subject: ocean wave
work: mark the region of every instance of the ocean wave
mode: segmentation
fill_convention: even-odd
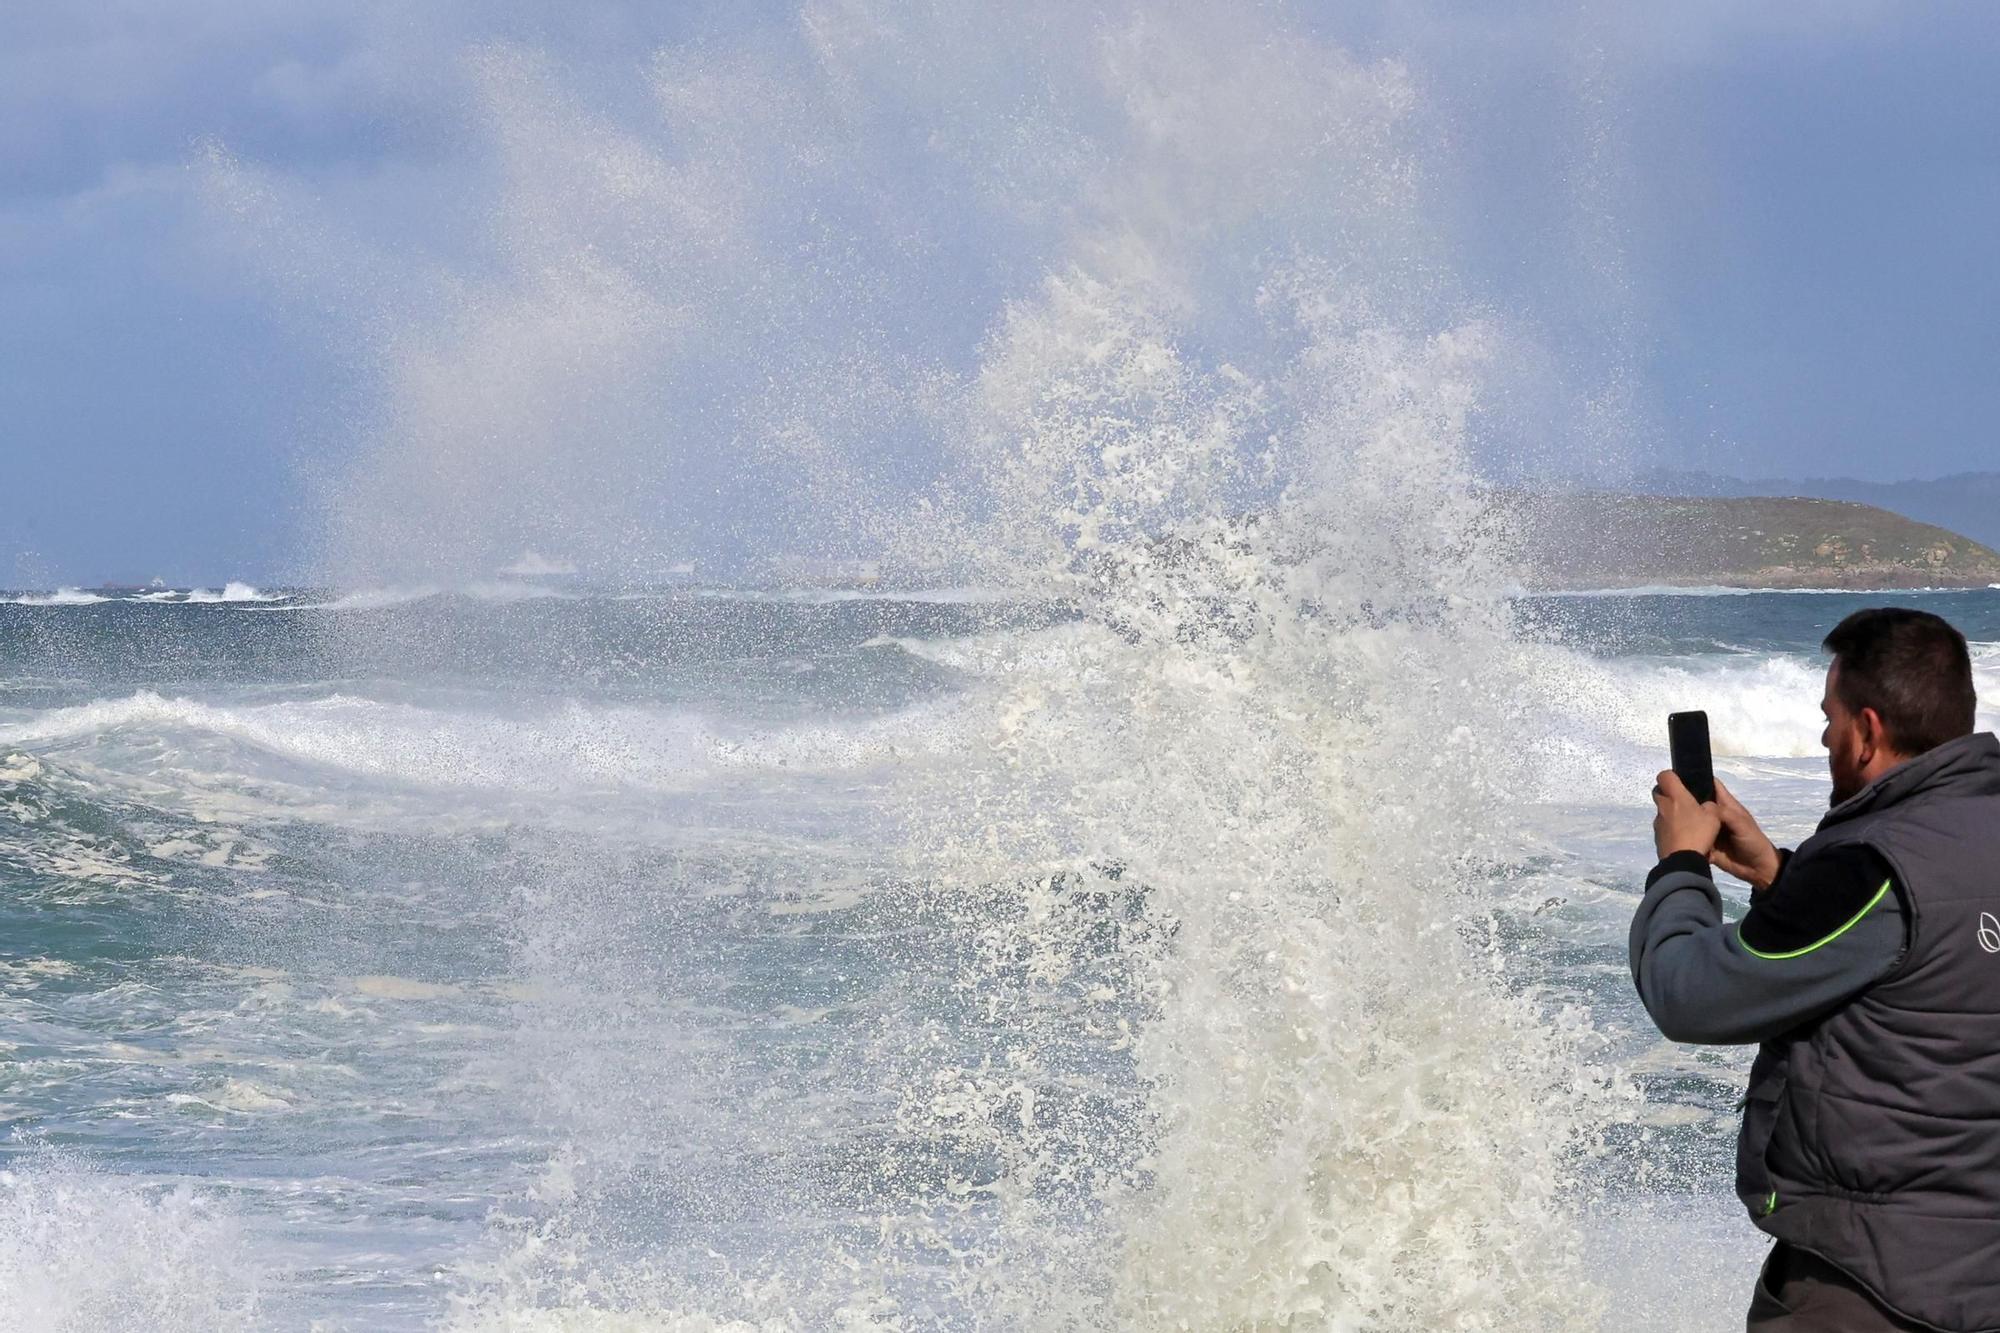
[[[561,587],[516,580],[489,580],[462,585],[423,585],[358,590],[342,594],[329,601],[302,604],[299,608],[343,611],[383,609],[441,597],[457,597],[498,604],[537,600],[630,602],[704,600],[816,605],[852,602],[880,602],[951,605],[1007,604],[1032,599],[1032,595],[1015,590],[972,587],[909,589],[798,588],[756,589],[686,586],[620,590]]]
[[[408,587],[391,587],[358,590],[340,594],[331,601],[303,604],[297,609],[348,611],[383,609],[421,601],[441,595],[442,589],[428,584]]]
[[[0,599],[0,603],[24,606],[51,607],[92,605],[114,600],[107,596],[70,587],[63,587],[47,594],[26,593],[10,598]]]
[[[1728,597],[1770,595],[1810,595],[1905,596],[1942,595],[1969,591],[1962,587],[1882,588],[1818,587],[1742,587],[1718,585],[1636,585],[1595,589],[1517,591],[1516,596],[1532,599],[1659,597]]]
[[[945,637],[881,635],[866,641],[864,647],[893,649],[925,662],[976,677],[1005,678],[1025,656],[1084,652],[1101,631],[1083,622],[1068,622],[1030,629],[1010,629]]]
[[[290,600],[264,609],[281,610],[351,612],[386,610],[433,600],[459,598],[474,602],[501,605],[535,601],[633,603],[699,600],[790,605],[831,605],[849,603],[892,603],[958,606],[1015,604],[1035,600],[1034,595],[1014,590],[967,587],[930,589],[743,589],[681,586],[638,590],[584,589],[514,581],[493,580],[461,585],[422,585],[360,589],[319,600]]]
[[[232,604],[284,601],[282,595],[265,593],[249,583],[230,581],[221,590],[193,589],[186,594],[185,601],[191,604]]]
[[[0,746],[30,749],[60,746],[120,733],[215,736],[272,756],[398,783],[428,787],[517,791],[683,790],[706,776],[764,771],[792,776],[853,772],[934,750],[956,731],[957,701],[925,703],[888,714],[765,727],[719,722],[695,711],[575,702],[512,716],[337,694],[317,699],[251,704],[217,704],[141,691],[132,695],[44,711],[0,727]]]
[[[0,1292],[5,1292],[9,1326],[24,1329],[146,1329],[166,1333],[219,1333],[258,1328],[263,1271],[249,1251],[240,1222],[214,1200],[180,1185],[151,1185],[98,1172],[76,1158],[42,1149],[0,1175]]]
[[[501,604],[544,599],[577,600],[586,595],[576,591],[523,582],[494,580],[454,586],[425,584],[362,589],[341,593],[330,600],[295,603],[285,609],[345,612],[383,610],[441,598],[458,597],[484,602]]]
[[[480,601],[506,603],[536,600],[579,600],[583,595],[576,592],[532,583],[512,581],[484,581],[463,586],[451,590],[454,594]]]
[[[168,589],[137,593],[123,600],[162,604],[177,604],[244,605],[266,603],[281,603],[290,600],[290,594],[266,592],[249,583],[229,580],[221,589],[196,588],[184,590]]]
[[[63,587],[51,593],[27,593],[0,599],[0,604],[31,606],[80,606],[116,602],[125,602],[161,605],[212,604],[238,605],[285,602],[289,594],[266,592],[247,582],[233,580],[216,589],[204,588],[183,589],[169,588],[112,592]]]
[[[814,605],[850,602],[878,602],[953,605],[1007,604],[1036,600],[1035,595],[1021,590],[967,586],[943,588],[813,588],[751,589],[705,588],[694,590],[694,595],[707,599],[775,602]],[[625,594],[622,598],[654,596],[659,594]]]
[[[1704,707],[1710,714],[1712,743],[1718,755],[1799,756],[1818,754],[1821,720],[1818,710],[1824,667],[1789,655],[1724,653],[1684,658],[1601,657],[1555,645],[1524,643],[1513,648],[1519,660],[1508,665],[1532,683],[1537,726],[1545,735],[1567,739],[1663,746],[1668,712]],[[1045,659],[1088,652],[1089,627],[1067,624],[1030,631],[1006,631],[947,638],[880,636],[867,646],[893,648],[930,663],[976,677],[1001,679],[1013,672],[1025,654]]]
[[[1820,664],[1787,655],[1721,655],[1683,658],[1597,658],[1563,649],[1528,649],[1548,696],[1547,715],[1552,730],[1572,736],[1596,733],[1601,739],[1665,750],[1666,718],[1670,712],[1702,709],[1708,713],[1712,748],[1719,757],[1808,757],[1822,753],[1819,740],[1824,723],[1818,709],[1825,670]]]
[[[1561,646],[1523,642],[1513,649],[1519,660],[1513,664],[1537,692],[1533,704],[1544,738],[1660,749],[1665,745],[1665,718],[1670,712],[1701,708],[1709,713],[1712,745],[1718,757],[1803,758],[1821,756],[1823,659],[1770,651],[1729,651],[1676,657],[1600,656]],[[879,636],[864,646],[891,649],[975,678],[1002,680],[1016,670],[1024,657],[1052,658],[1087,654],[1091,629],[1078,623],[939,638]],[[2000,729],[2000,643],[1971,643],[1980,729]]]
[[[1823,659],[1783,653],[1727,653],[1671,658],[1602,658],[1558,647],[1524,646],[1549,696],[1548,713],[1556,729],[1573,736],[1594,727],[1606,738],[1654,749],[1664,748],[1666,715],[1696,708],[1708,712],[1714,754],[1727,758],[1817,758],[1825,753],[1820,740],[1825,724],[1819,709],[1826,670]],[[1974,679],[1980,699],[1975,725],[1987,731],[2000,726],[2000,644],[1972,644]]]
[[[589,709],[577,704],[532,719],[449,711],[340,694],[309,701],[227,705],[140,691],[130,696],[53,709],[0,729],[0,743],[19,747],[55,745],[120,732],[218,736],[275,756],[375,777],[429,786],[487,788],[596,785],[653,785],[686,776],[703,728],[698,718],[633,709]]]

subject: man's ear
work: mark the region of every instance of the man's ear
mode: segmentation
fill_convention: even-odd
[[[1885,726],[1879,714],[1871,707],[1863,707],[1856,715],[1857,728],[1864,748],[1863,765],[1879,754],[1887,752],[1889,748]]]

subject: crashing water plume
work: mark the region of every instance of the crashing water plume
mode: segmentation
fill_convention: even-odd
[[[1025,1107],[1061,1096],[1036,1084],[1040,1052],[1073,1045],[1093,1006],[1021,1006],[1048,1030],[1010,1031],[936,1113],[986,1128],[1023,1235],[1002,1227],[979,1298],[1030,1326],[1329,1327],[1577,1327],[1593,1318],[1564,1208],[1580,1187],[1574,1161],[1606,1094],[1581,1063],[1587,1025],[1510,995],[1472,942],[1478,876],[1510,854],[1502,812],[1522,775],[1491,742],[1518,727],[1508,702],[1531,684],[1508,670],[1502,534],[1489,530],[1464,465],[1464,426],[1487,341],[1475,327],[1418,338],[1307,313],[1304,350],[1278,387],[1292,424],[1260,439],[1264,474],[1286,478],[1256,521],[1232,521],[1212,500],[1223,461],[1245,455],[1228,413],[1141,412],[1130,436],[1106,433],[1102,404],[1185,404],[1194,373],[1129,325],[1108,336],[1104,313],[1059,287],[1038,314],[1076,337],[1018,315],[1010,330],[1038,361],[1023,377],[1045,387],[1001,437],[1025,440],[1029,474],[1061,478],[1061,500],[1030,503],[1086,615],[1063,639],[1010,646],[979,667],[994,689],[993,762],[966,767],[964,791],[924,797],[941,881],[1033,895],[1106,877],[1143,896],[1152,931],[1130,995],[1099,995],[1101,1042],[1128,1049],[1143,1103],[1130,1120],[1030,1116]],[[1087,1224],[1108,1241],[1054,1303],[1077,1313],[1066,1325],[1010,1255],[1045,1248],[1059,1224],[1033,1192],[1055,1164],[1069,1180],[1101,1170]],[[1144,1014],[1134,1025],[1105,1019],[1123,1001]],[[1149,1146],[1134,1160],[1115,1136],[1137,1132]],[[1040,971],[1060,976],[1069,963],[1059,943]],[[1026,887],[1006,876],[1026,865],[1044,872]],[[1229,373],[1213,394],[1230,400],[1243,386]],[[1047,931],[1032,907],[1017,929]],[[1159,518],[1189,514],[1163,538]]]
[[[965,692],[919,747],[891,748],[850,817],[866,851],[823,867],[797,841],[755,863],[777,883],[810,863],[895,950],[870,1023],[800,1077],[850,1111],[803,1114],[728,1047],[680,1039],[659,987],[707,971],[700,944],[751,890],[685,847],[663,854],[552,833],[520,858],[514,948],[526,991],[519,1055],[562,1150],[492,1234],[496,1260],[464,1270],[463,1327],[1586,1328],[1598,1317],[1574,1232],[1581,1159],[1609,1110],[1586,1022],[1525,992],[1490,939],[1482,886],[1521,855],[1504,814],[1526,773],[1530,669],[1512,644],[1513,537],[1480,501],[1475,469],[1483,386],[1509,375],[1514,335],[1454,289],[1434,225],[1409,70],[1353,57],[1277,13],[1223,14],[1203,4],[991,7],[817,0],[789,27],[654,57],[650,121],[618,120],[532,54],[492,47],[471,56],[491,197],[468,261],[374,282],[360,326],[382,393],[353,466],[326,486],[328,574],[340,583],[464,585],[532,549],[599,585],[643,587],[687,567],[721,582],[869,560],[908,580],[1025,592],[1068,608],[1058,624],[995,627],[949,646],[902,643]],[[217,196],[286,233],[270,184],[219,158]],[[752,1180],[805,1238],[743,1240],[740,1192]],[[673,1216],[672,1241],[654,1246],[637,1216]]]

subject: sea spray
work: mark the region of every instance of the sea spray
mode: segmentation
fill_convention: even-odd
[[[1502,598],[1509,547],[1476,498],[1463,460],[1466,419],[1490,341],[1476,325],[1420,338],[1372,322],[1368,303],[1277,273],[1272,318],[1295,322],[1303,347],[1287,374],[1252,391],[1241,371],[1192,367],[1131,297],[1072,279],[1010,317],[983,401],[1006,487],[1046,477],[1041,501],[995,509],[1033,528],[986,549],[1051,552],[1042,574],[1085,607],[1084,625],[1058,642],[1034,639],[989,668],[995,728],[948,798],[924,791],[929,873],[1000,897],[976,920],[987,965],[966,979],[1000,1013],[974,1063],[949,1065],[911,1090],[904,1122],[951,1125],[991,1175],[952,1181],[947,1192],[990,1205],[998,1225],[983,1246],[957,1242],[967,1302],[1025,1327],[1587,1327],[1598,1306],[1577,1265],[1578,1158],[1610,1104],[1580,1014],[1551,1012],[1508,986],[1498,956],[1481,947],[1479,884],[1512,854],[1509,813],[1521,783],[1522,676]],[[1076,1092],[1092,1062],[1076,1048],[1095,1047],[1099,1071],[1130,1059],[1129,1106]],[[1248,401],[1290,423],[1253,441],[1240,438]],[[1255,514],[1231,512],[1261,479],[1273,490]]]
[[[264,1292],[264,1273],[239,1221],[225,1205],[185,1185],[170,1187],[116,1178],[72,1154],[37,1145],[0,1172],[0,1291],[6,1294],[7,1321],[11,1327],[75,1333],[102,1333],[139,1328],[165,1333],[250,1333],[277,1311]]]
[[[382,393],[354,467],[326,490],[334,578],[404,588],[473,586],[532,547],[597,580],[641,584],[692,563],[726,577],[835,569],[866,555],[897,577],[1044,594],[1076,609],[1072,625],[999,629],[939,736],[795,787],[843,851],[765,808],[730,824],[722,785],[662,814],[664,848],[612,823],[597,841],[535,829],[511,853],[523,1113],[562,1144],[548,1181],[502,1210],[459,1295],[464,1326],[814,1327],[1582,1328],[1596,1316],[1576,1255],[1577,1161],[1606,1112],[1583,1021],[1536,998],[1488,946],[1486,884],[1520,856],[1510,813],[1532,783],[1534,677],[1512,641],[1513,547],[1472,484],[1480,382],[1507,378],[1515,333],[1455,291],[1410,122],[1419,84],[1398,61],[1357,59],[1282,15],[1175,2],[1091,9],[819,0],[782,32],[661,54],[650,66],[658,123],[619,123],[532,53],[490,47],[470,57],[494,187],[475,263],[360,285]],[[266,183],[217,156],[212,187],[241,214],[259,209]],[[812,1042],[759,1025],[812,987]]]

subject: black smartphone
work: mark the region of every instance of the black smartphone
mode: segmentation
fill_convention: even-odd
[[[1716,795],[1707,714],[1699,710],[1669,714],[1668,727],[1672,769],[1699,802],[1713,801]]]

